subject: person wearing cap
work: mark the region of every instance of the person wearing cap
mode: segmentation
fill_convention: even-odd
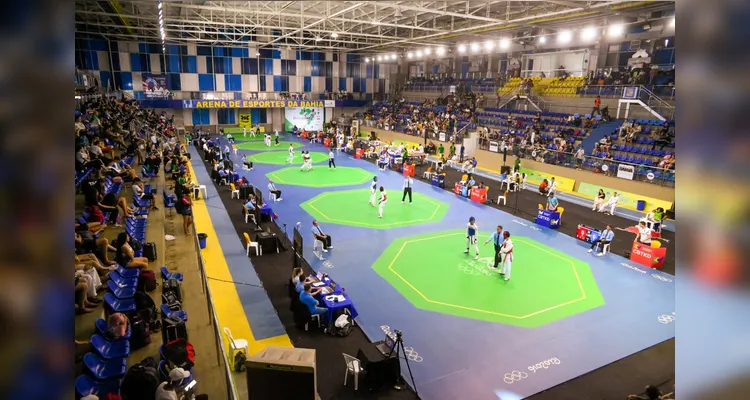
[[[154,400],[178,400],[182,398],[182,396],[177,394],[177,390],[182,386],[184,380],[190,377],[190,373],[182,368],[175,368],[169,372],[169,382],[162,382],[157,388],[155,395]],[[189,397],[184,397],[187,400],[207,400],[208,396],[204,394]]]

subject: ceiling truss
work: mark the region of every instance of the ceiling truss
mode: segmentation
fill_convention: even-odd
[[[562,25],[573,27],[584,21],[603,20],[616,14],[641,14],[653,11],[674,9],[674,3],[665,1],[637,2],[622,0],[584,1],[575,0],[515,1],[436,0],[432,1],[260,1],[170,1],[162,3],[167,44],[197,43],[207,45],[248,46],[264,48],[329,49],[351,52],[364,51],[371,53],[401,51],[420,45],[454,45],[457,41],[480,40],[536,29],[553,29]],[[77,37],[94,37],[116,40],[160,43],[159,12],[156,1],[120,1],[121,8],[115,10],[108,1],[76,0],[75,28]]]

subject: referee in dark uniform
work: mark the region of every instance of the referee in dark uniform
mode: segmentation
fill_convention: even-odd
[[[408,193],[409,200],[409,204],[412,204],[412,196],[413,180],[411,176],[406,176],[403,186],[403,193],[402,202],[403,204],[405,200]]]
[[[484,242],[485,247],[488,243],[492,242],[494,246],[495,252],[495,256],[494,261],[493,268],[496,269],[501,258],[501,250],[504,239],[503,238],[503,227],[500,225],[498,225],[495,232]]]

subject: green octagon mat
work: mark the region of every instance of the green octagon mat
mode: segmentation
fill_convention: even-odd
[[[391,192],[392,196],[384,208],[384,218],[378,218],[378,208],[370,205],[370,189],[354,189],[341,191],[327,192],[319,195],[300,205],[312,216],[322,222],[376,229],[388,229],[437,222],[444,217],[448,209],[449,205],[419,193],[414,193],[412,204],[400,202],[402,191]]]
[[[294,144],[295,151],[300,148],[305,146],[303,143],[283,141],[280,141],[277,147],[272,139],[271,147],[267,147],[262,139],[257,141],[245,141],[243,142],[239,141],[235,144],[238,150],[254,150],[258,151],[265,150],[271,151],[273,150],[284,151],[288,150],[289,144]]]
[[[266,174],[267,177],[273,180],[277,183],[297,186],[318,187],[329,187],[355,185],[364,183],[372,179],[373,175],[372,173],[360,168],[346,167],[339,167],[336,169],[330,169],[325,165],[316,166],[312,171],[300,171],[301,163],[299,165],[282,169]]]
[[[255,163],[285,165],[283,164],[288,164],[288,151],[268,151],[270,152],[257,153],[248,157],[248,160]],[[310,152],[313,164],[314,163],[328,162],[328,154],[320,152]],[[302,157],[301,152],[295,152],[292,164],[301,166],[302,162]]]
[[[511,279],[507,282],[493,269],[494,249],[491,244],[483,245],[488,235],[479,238],[480,260],[474,260],[473,246],[469,255],[464,253],[466,241],[465,230],[451,230],[397,239],[388,247],[373,265],[373,269],[418,308],[458,316],[525,327],[536,327],[604,305],[604,300],[587,263],[526,237],[513,236],[514,249]]]

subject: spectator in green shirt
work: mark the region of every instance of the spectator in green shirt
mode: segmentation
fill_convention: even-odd
[[[442,146],[442,142],[438,148],[438,151],[442,159],[442,157],[444,153],[444,149],[445,151],[443,144]]]
[[[514,165],[514,172],[518,172],[520,170],[521,162],[520,158],[516,158]]]

